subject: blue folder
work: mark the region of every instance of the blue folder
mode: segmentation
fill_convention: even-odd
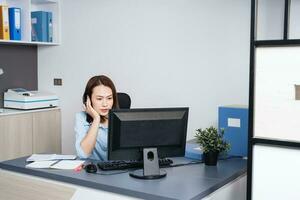
[[[47,25],[48,13],[44,11],[34,11],[36,12],[31,12],[31,16],[32,32],[32,41],[36,41],[47,42],[48,40],[48,30]]]
[[[10,39],[13,40],[21,40],[21,10],[20,8],[16,8],[12,7],[14,8],[9,8],[9,19],[10,35]]]
[[[222,106],[220,107],[219,108],[219,129],[224,128],[225,130],[224,137],[226,141],[230,143],[231,147],[231,148],[228,153],[229,155],[238,156],[247,156],[248,144],[248,109],[245,105],[244,107],[239,106],[233,107],[235,106]]]

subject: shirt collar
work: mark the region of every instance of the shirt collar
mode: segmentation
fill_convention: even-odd
[[[102,124],[101,125],[100,123],[99,128],[107,129],[108,127]]]

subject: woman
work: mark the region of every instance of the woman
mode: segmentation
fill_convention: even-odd
[[[77,155],[81,158],[86,158],[98,160],[107,160],[107,145],[108,123],[108,118],[109,110],[113,108],[118,108],[118,103],[116,91],[115,87],[111,79],[103,75],[95,76],[90,79],[87,84],[83,95],[84,111],[76,114],[75,130],[76,134],[76,140],[75,144]]]

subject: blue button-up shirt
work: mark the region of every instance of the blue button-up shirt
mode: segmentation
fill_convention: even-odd
[[[89,129],[91,124],[89,124],[86,120],[86,116],[88,115],[84,112],[80,112],[76,114],[75,129],[76,137],[76,141],[75,144],[77,155],[81,158],[87,159],[86,158],[105,161],[106,159],[107,161],[107,140],[108,128],[101,125],[99,126],[98,133],[95,146],[93,150],[90,155],[85,154],[85,153],[82,149],[80,144],[83,139],[87,133]]]

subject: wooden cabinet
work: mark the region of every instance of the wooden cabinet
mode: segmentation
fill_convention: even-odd
[[[31,112],[25,111],[18,111],[18,114],[0,115],[0,161],[7,160],[29,155],[33,153],[61,153],[61,122],[60,109],[32,111]],[[19,114],[20,112],[24,112],[24,114]]]
[[[18,115],[11,115],[3,117],[0,117],[0,160],[6,160],[24,156],[29,155],[32,153],[32,116],[31,114],[20,114]]]
[[[33,152],[36,153],[57,153],[57,154],[61,153],[61,136],[60,132],[61,126],[61,121],[60,112],[59,110],[56,110],[52,111],[38,112],[33,114]]]

